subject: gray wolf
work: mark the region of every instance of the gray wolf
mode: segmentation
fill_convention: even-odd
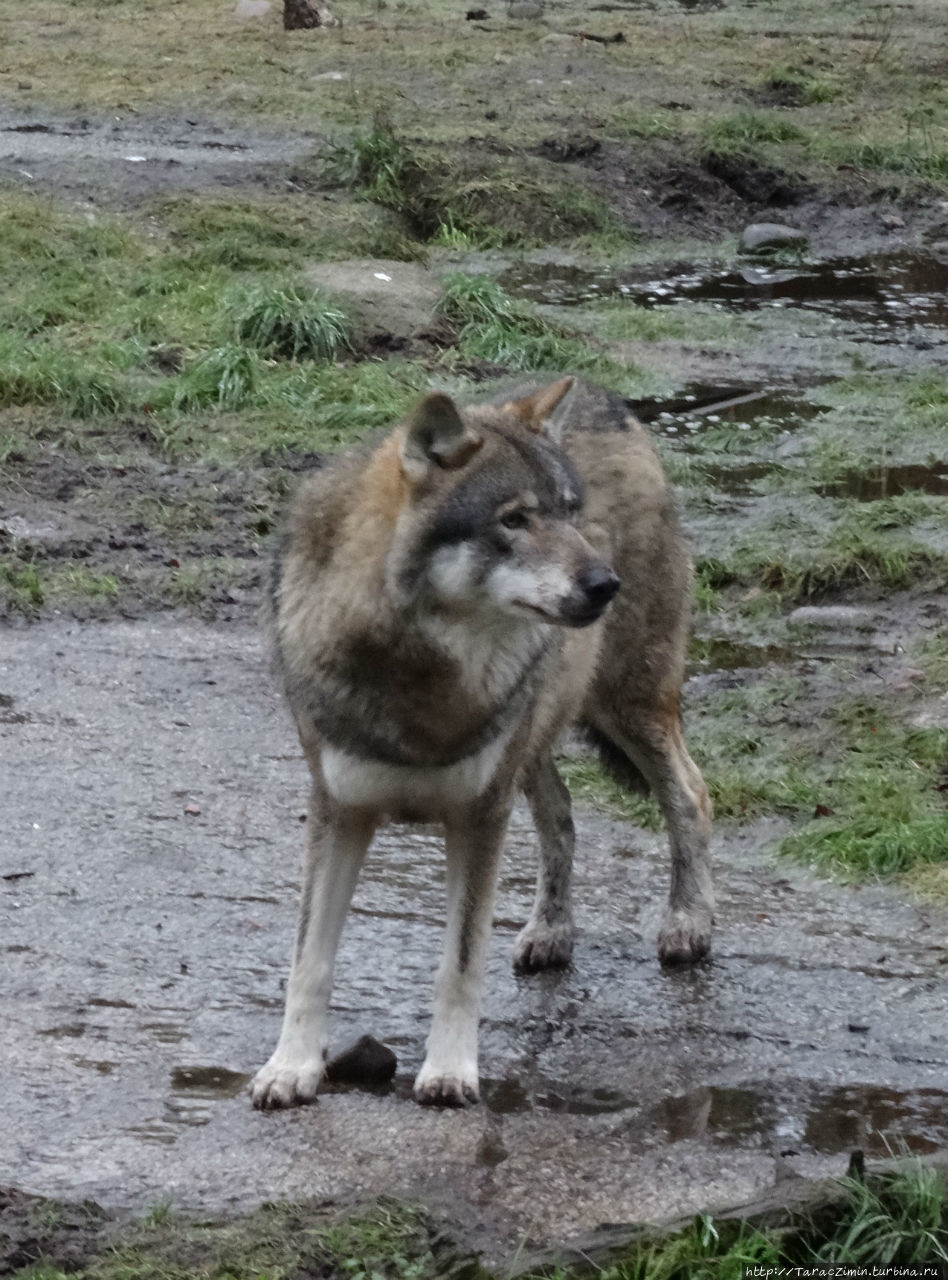
[[[662,470],[644,431],[613,393],[567,379],[463,410],[444,394],[432,393],[373,451],[341,459],[305,482],[294,504],[272,584],[272,625],[278,665],[312,777],[302,904],[279,1043],[252,1083],[253,1105],[267,1110],[312,1101],[325,1070],[327,1015],[336,949],[361,864],[377,826],[389,820],[439,822],[445,832],[447,923],[426,1056],[413,1088],[419,1102],[459,1106],[478,1100],[478,1001],[499,861],[512,804],[523,790],[540,839],[540,871],[533,910],[516,943],[514,962],[523,971],[568,964],[574,940],[570,885],[574,837],[569,795],[554,765],[553,748],[567,725],[581,725],[622,777],[647,780],[663,809],[671,844],[671,891],[658,945],[663,963],[695,962],[709,950],[713,907],[709,858],[710,808],[706,787],[683,742],[679,708],[692,581],[691,564]]]

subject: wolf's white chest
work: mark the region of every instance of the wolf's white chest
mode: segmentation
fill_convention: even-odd
[[[503,758],[510,735],[509,729],[477,752],[453,764],[441,767],[429,767],[391,764],[358,757],[327,744],[321,751],[322,774],[328,791],[337,802],[347,806],[373,808],[392,813],[409,812],[422,818],[436,819],[448,809],[471,802],[483,794],[495,776]]]

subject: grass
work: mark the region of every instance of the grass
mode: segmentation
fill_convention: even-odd
[[[622,239],[623,227],[618,215],[587,184],[570,179],[554,165],[520,156],[515,161],[456,147],[437,147],[408,140],[385,113],[378,113],[370,129],[357,130],[345,144],[336,146],[323,166],[324,177],[403,218],[408,233],[420,241],[459,247],[527,246],[596,235]]]
[[[440,311],[445,320],[457,329],[459,350],[463,356],[493,363],[512,371],[565,371],[583,372],[603,384],[620,389],[641,391],[648,378],[630,362],[620,363],[614,360],[596,343],[539,315],[534,308],[511,298],[497,282],[487,277],[453,273],[445,277]]]
[[[240,1219],[193,1223],[170,1214],[164,1200],[142,1222],[111,1231],[105,1246],[101,1221],[90,1219],[84,1239],[88,1256],[77,1258],[75,1213],[61,1226],[69,1253],[68,1273],[78,1280],[287,1280],[296,1275],[329,1275],[356,1280],[502,1280],[454,1243],[450,1235],[421,1207],[387,1198],[332,1218],[305,1205],[272,1204]],[[811,1211],[788,1210],[781,1225],[764,1226],[701,1213],[682,1229],[639,1228],[630,1244],[593,1269],[601,1280],[743,1280],[756,1267],[881,1267],[916,1266],[948,1260],[948,1205],[943,1173],[916,1160],[904,1160],[896,1172],[841,1179]],[[33,1210],[34,1229],[44,1242],[48,1257],[15,1272],[16,1280],[60,1280],[65,1273],[57,1266],[58,1218],[43,1222],[43,1204]],[[575,1280],[590,1274],[590,1263],[547,1268],[522,1280]]]
[[[342,309],[325,295],[317,291],[307,295],[296,289],[262,288],[247,297],[244,310],[238,320],[237,331],[240,340],[267,355],[293,361],[304,359],[332,362],[340,351],[351,348],[351,324]]]

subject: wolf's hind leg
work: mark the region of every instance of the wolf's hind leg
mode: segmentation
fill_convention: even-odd
[[[445,847],[447,858],[447,922],[444,951],[436,979],[433,1015],[425,1060],[414,1082],[414,1096],[419,1103],[459,1107],[478,1101],[478,1019],[483,970],[491,928],[497,875],[510,809],[509,801],[459,812],[446,822]]]
[[[548,753],[531,770],[524,784],[524,792],[529,804],[538,836],[540,857],[535,902],[529,919],[517,938],[514,951],[514,968],[526,972],[567,965],[572,957],[575,935],[571,899],[571,882],[575,839],[570,795]]]
[[[375,825],[374,816],[336,808],[314,787],[308,818],[306,860],[299,926],[288,983],[284,1019],[278,1044],[268,1063],[257,1072],[251,1087],[253,1105],[260,1109],[276,1109],[313,1101],[324,1072],[328,1046],[327,1017],[336,952],[351,898]]]
[[[676,698],[673,706],[659,711],[642,709],[640,718],[624,717],[622,726],[608,714],[596,716],[596,728],[621,749],[644,775],[658,801],[668,828],[671,856],[671,879],[669,899],[658,941],[659,958],[664,965],[688,964],[701,959],[710,949],[714,904],[709,848],[711,828],[711,804],[703,777],[688,753],[683,738]]]

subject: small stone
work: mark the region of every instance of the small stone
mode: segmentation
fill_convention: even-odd
[[[530,0],[519,0],[508,4],[507,13],[509,18],[521,20],[533,20],[541,18],[544,11],[543,3],[530,2]]]
[[[808,238],[804,231],[781,224],[773,223],[755,223],[747,226],[742,233],[740,240],[740,251],[747,253],[752,253],[787,247],[805,248]]]
[[[235,16],[243,20],[247,20],[264,17],[271,8],[270,0],[238,0],[234,10]]]
[[[200,807],[195,803],[191,802],[185,806],[184,811],[187,816],[198,816],[202,813]]]
[[[393,1051],[370,1035],[365,1035],[333,1058],[327,1063],[326,1077],[329,1082],[362,1085],[379,1085],[387,1083],[394,1077],[397,1067],[397,1057]]]
[[[880,221],[883,227],[888,230],[896,230],[905,228],[906,224],[905,220],[901,217],[895,214],[885,214],[880,216]]]

